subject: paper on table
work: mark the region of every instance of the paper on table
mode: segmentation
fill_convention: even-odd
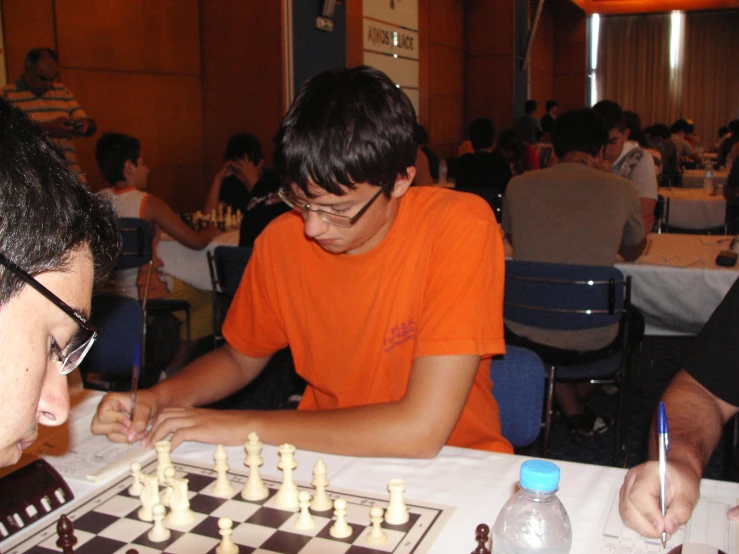
[[[707,266],[707,262],[703,259],[692,257],[688,257],[677,255],[666,256],[659,254],[650,254],[652,255],[643,256],[637,259],[634,263],[645,265],[655,265],[673,267],[679,268],[694,267],[698,268]]]

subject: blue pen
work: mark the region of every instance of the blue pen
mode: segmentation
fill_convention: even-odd
[[[666,514],[666,455],[669,449],[669,433],[668,422],[664,403],[660,401],[658,412],[658,458],[660,481],[660,505],[663,518]],[[667,534],[663,530],[661,538],[663,548],[666,548]]]
[[[133,426],[136,399],[136,395],[138,387],[140,368],[140,344],[136,344],[132,369],[131,390],[131,400],[130,419]]]

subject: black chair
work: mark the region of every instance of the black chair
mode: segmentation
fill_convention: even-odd
[[[252,253],[252,247],[218,246],[212,253],[208,252],[208,257],[213,296],[214,340],[214,346],[218,347],[224,340],[221,331],[222,325],[231,302],[241,281],[242,276]]]
[[[554,381],[587,381],[594,384],[611,384],[619,386],[614,442],[614,464],[617,464],[622,447],[622,432],[624,404],[624,386],[629,374],[629,360],[632,347],[630,339],[630,299],[631,281],[614,267],[556,264],[509,260],[506,263],[506,276],[504,300],[504,316],[506,320],[542,329],[557,330],[581,330],[620,325],[619,335],[610,348],[588,356],[544,346],[538,347],[529,345],[542,359],[549,369],[543,455],[547,455],[553,408]]]
[[[502,218],[503,195],[501,191],[496,189],[474,188],[455,188],[457,191],[475,194],[485,199],[492,209],[498,223],[500,223]]]
[[[724,231],[724,235],[739,235],[739,196],[730,196],[727,200],[725,220]]]
[[[652,232],[662,233],[666,212],[666,200],[663,195],[659,194],[658,197],[654,212],[655,219],[653,227]]]

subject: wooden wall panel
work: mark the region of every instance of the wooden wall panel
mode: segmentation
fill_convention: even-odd
[[[606,14],[624,14],[658,12],[669,12],[674,10],[687,11],[723,9],[732,9],[739,8],[739,0],[571,0],[589,14],[595,13]]]
[[[55,0],[59,53],[64,65],[77,68],[98,69],[171,74],[200,75],[200,28],[198,0],[108,0],[104,2],[97,0]]]
[[[435,115],[431,120],[428,130],[432,140],[432,147],[441,158],[456,156],[459,144],[465,135],[464,114],[464,104],[455,97],[449,96],[432,95],[430,103],[430,112]]]
[[[18,78],[23,72],[23,61],[28,51],[32,48],[42,46],[56,49],[56,34],[54,26],[54,17],[53,0],[2,0],[2,13],[6,60],[7,76],[9,82]]]
[[[529,69],[530,97],[536,100],[539,105],[537,113],[539,117],[545,113],[545,102],[553,97],[554,47],[554,27],[553,16],[548,10],[543,9],[532,47]]]
[[[428,2],[428,33],[435,44],[448,46],[460,50],[464,48],[464,0],[446,0],[442,1],[436,0]],[[419,1],[419,9],[422,3]]]
[[[587,15],[583,14],[556,15],[554,19],[554,80],[553,84],[554,96],[559,102],[561,111],[584,107],[587,97]]]

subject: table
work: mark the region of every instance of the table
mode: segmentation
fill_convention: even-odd
[[[739,276],[739,267],[727,268],[716,265],[715,258],[720,251],[728,248],[732,237],[677,234],[653,234],[649,235],[648,245],[641,257],[635,261],[615,264],[623,273],[632,278],[632,303],[641,310],[646,319],[646,335],[664,335],[681,336],[697,334]]]
[[[237,246],[239,239],[239,230],[232,230],[223,233],[214,238],[204,250],[193,250],[172,239],[168,235],[163,234],[158,246],[157,253],[163,263],[162,272],[173,276],[196,288],[204,290],[212,290],[210,271],[208,266],[207,253],[212,252],[218,246]]]
[[[705,173],[705,169],[694,169],[692,170],[684,170],[682,178],[682,188],[703,188],[703,180]],[[725,184],[728,177],[728,170],[720,170],[718,171],[714,170],[713,175],[714,186],[717,184]]]
[[[664,196],[667,204],[665,209],[667,226],[686,229],[707,229],[724,225],[726,217],[726,201],[723,196],[709,194],[702,189],[661,189],[660,194]]]
[[[431,554],[469,553],[475,549],[474,529],[481,521],[492,525],[499,510],[514,491],[520,465],[527,457],[492,453],[445,446],[436,458],[428,460],[417,459],[365,458],[329,455],[303,451],[296,452],[297,468],[294,475],[297,481],[310,482],[313,463],[320,457],[326,462],[331,487],[362,491],[369,494],[386,495],[386,483],[393,478],[402,477],[407,483],[406,498],[457,507],[430,550]],[[572,554],[591,554],[601,551],[594,547],[600,542],[607,514],[619,520],[611,510],[613,497],[623,480],[625,469],[557,461],[562,471],[558,494],[571,518],[573,533]],[[73,397],[72,420],[75,428],[69,435],[72,444],[89,436],[89,421],[102,394],[94,391],[77,391]],[[212,463],[213,446],[185,442],[173,453],[173,457],[203,464]],[[701,485],[702,495],[712,497],[723,496],[733,503],[739,494],[739,484],[704,480]],[[78,503],[84,496],[104,487],[106,483],[94,483],[68,480]],[[276,448],[265,445],[263,452],[264,464],[261,471],[266,475],[278,475]],[[228,462],[233,470],[245,473],[243,447],[227,447]],[[720,545],[731,526],[724,521],[714,522],[706,533]],[[16,537],[24,537],[49,524],[48,519],[35,523]],[[43,428],[39,443],[44,441],[47,432],[59,433],[59,429]],[[7,550],[0,541],[0,550]]]

